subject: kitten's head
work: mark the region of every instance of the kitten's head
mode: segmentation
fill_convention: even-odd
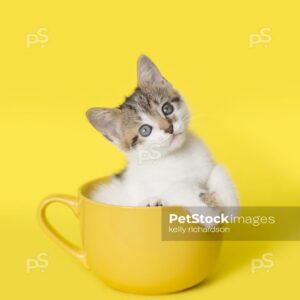
[[[138,86],[132,95],[126,99],[124,103],[117,108],[92,108],[87,111],[87,116],[92,125],[99,131],[109,140],[130,156],[134,156],[148,158],[158,158],[179,148],[183,145],[186,135],[187,128],[189,121],[189,111],[184,101],[180,95],[162,75],[152,61],[147,56],[140,56],[138,63]]]

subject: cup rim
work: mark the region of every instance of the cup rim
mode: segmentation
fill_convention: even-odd
[[[81,198],[82,198],[86,201],[94,205],[99,206],[106,207],[110,207],[116,209],[120,209],[141,210],[148,210],[146,211],[153,210],[160,210],[163,208],[160,206],[148,206],[150,207],[138,206],[118,205],[109,204],[101,202],[99,202],[90,198],[86,195],[85,190],[93,184],[94,184],[107,181],[111,179],[113,177],[112,176],[108,176],[104,177],[101,177],[96,179],[90,180],[87,182],[79,186],[78,193],[80,197]]]

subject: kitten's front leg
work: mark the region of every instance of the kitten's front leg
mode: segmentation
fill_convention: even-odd
[[[225,169],[220,165],[215,165],[208,179],[207,184],[208,192],[214,196],[218,207],[228,207],[232,214],[236,212],[239,205],[238,197],[234,185]]]
[[[162,196],[162,202],[163,206],[181,206],[186,208],[191,215],[196,214],[201,214],[205,216],[215,216],[219,214],[219,210],[215,207],[209,205],[205,202],[203,197],[207,195],[207,190],[200,188],[198,184],[187,182],[185,183],[181,182],[175,184],[169,189],[165,191]],[[211,227],[215,225],[213,222],[211,223],[200,223],[207,227]]]

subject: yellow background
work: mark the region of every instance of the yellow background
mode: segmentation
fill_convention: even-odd
[[[89,1],[9,1],[0,5],[0,26],[1,48],[0,62],[1,198],[0,210],[1,246],[1,299],[62,299],[66,297],[76,299],[121,299],[128,295],[110,289],[89,273],[45,236],[36,222],[36,208],[41,198],[52,192],[76,193],[77,187],[88,180],[113,173],[121,169],[125,162],[123,156],[89,125],[84,113],[91,106],[117,106],[136,86],[136,59],[143,53],[151,57],[165,75],[185,96],[193,114],[192,129],[205,140],[217,159],[228,168],[238,188],[242,205],[299,205],[300,161],[299,157],[300,93],[299,89],[300,51],[299,33],[300,25],[298,1]],[[300,265],[299,242],[226,242],[216,270],[211,278],[199,286],[184,292],[160,298],[195,299],[219,299],[224,296],[234,299],[278,299],[298,292],[298,278]],[[50,210],[51,219],[71,239],[79,241],[77,222],[70,212],[59,206]],[[26,273],[26,259],[35,257],[40,253],[48,253],[49,265],[43,273],[38,268]],[[273,253],[274,267],[251,273],[251,259],[261,257],[265,253]],[[41,28],[47,28],[49,40],[46,44],[36,44],[26,47],[26,36],[37,32]],[[262,28],[270,28],[272,41],[249,46],[249,34],[258,34]],[[129,295],[133,300],[144,296]]]

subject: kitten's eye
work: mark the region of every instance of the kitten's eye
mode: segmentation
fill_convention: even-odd
[[[173,113],[174,109],[174,107],[168,102],[166,102],[162,107],[162,111],[164,114],[165,115],[169,115]]]
[[[142,135],[140,136],[147,137],[151,134],[152,130],[152,127],[149,125],[147,124],[142,125],[139,129],[139,133]]]

